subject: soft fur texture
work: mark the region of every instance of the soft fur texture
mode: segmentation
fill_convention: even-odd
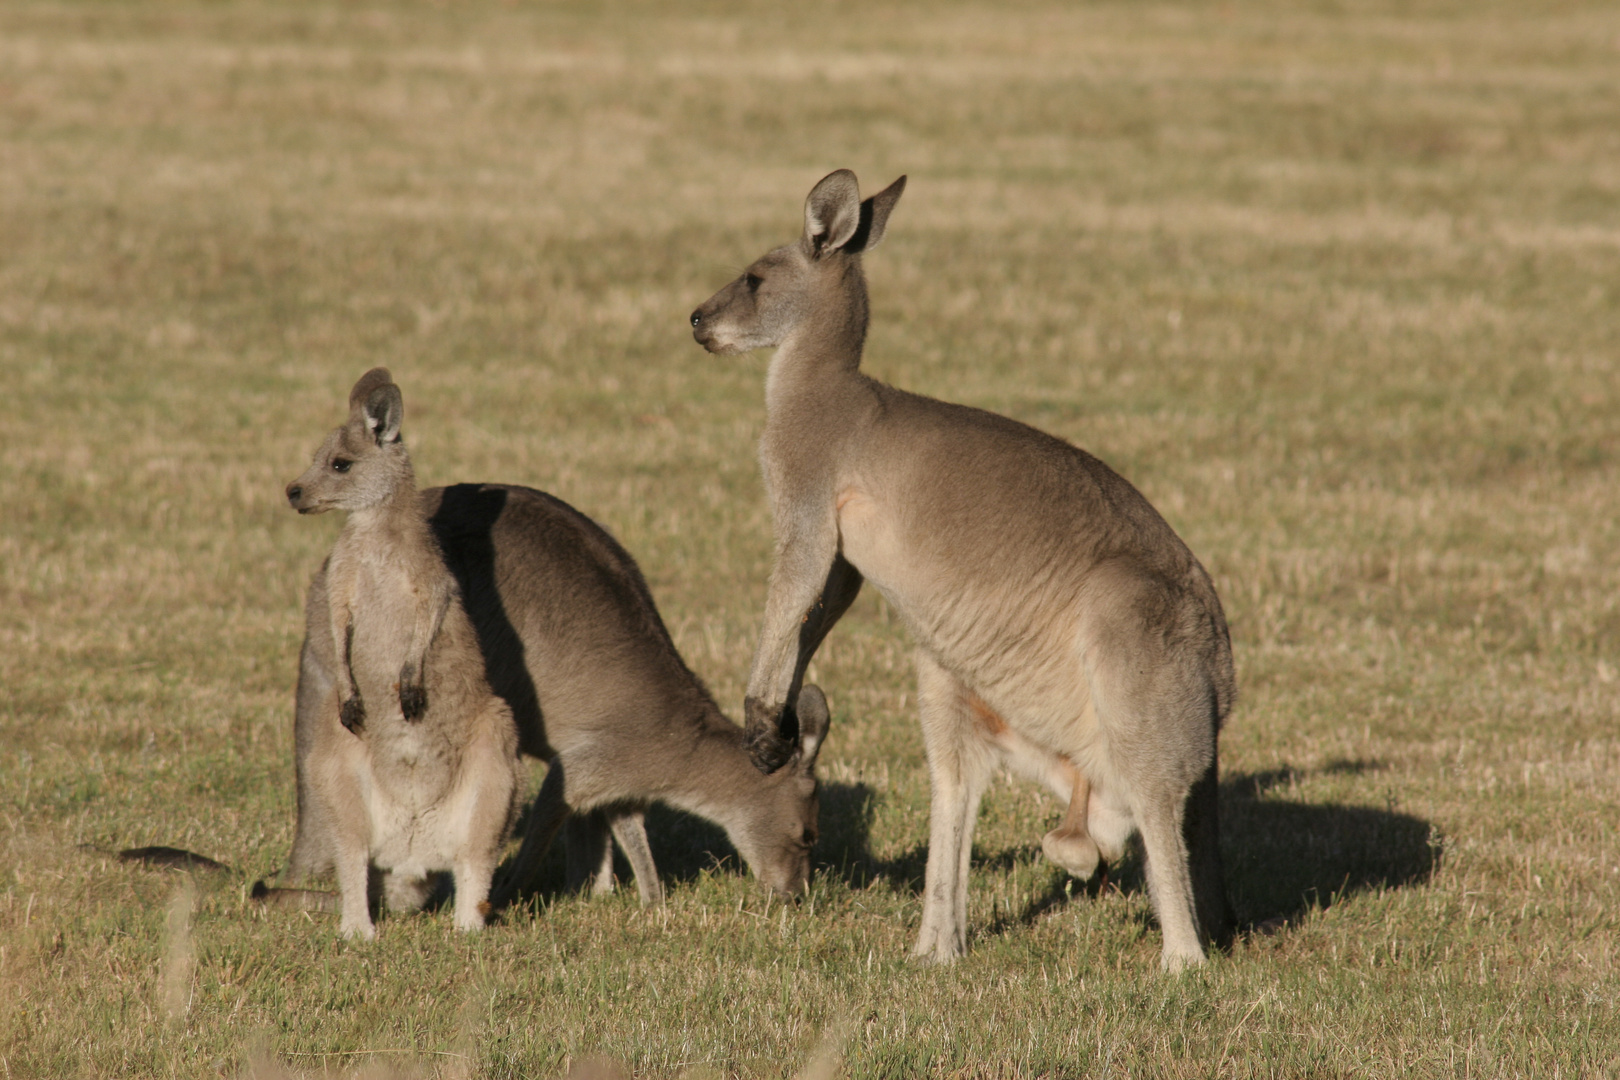
[[[784,896],[801,892],[808,881],[819,810],[814,764],[828,720],[825,699],[805,688],[814,702],[780,767],[763,774],[750,763],[742,730],[724,716],[675,648],[637,566],[628,553],[588,517],[550,495],[521,486],[463,484],[420,493],[416,513],[452,576],[459,604],[471,619],[486,679],[514,716],[521,751],[551,762],[513,870],[491,899],[498,908],[532,886],[539,862],[560,827],[567,823],[569,877],[575,886],[612,887],[610,829],[630,860],[644,904],[663,898],[644,826],[644,811],[659,800],[720,824],[757,877]],[[297,886],[332,867],[334,823],[314,788],[328,739],[342,732],[339,642],[331,616],[335,564],[329,563],[310,585],[298,691],[299,823],[284,883]]]
[[[322,629],[332,646],[333,709],[308,731],[307,794],[327,830],[328,851],[342,890],[340,930],[347,936],[374,937],[369,904],[370,867],[383,871],[385,897],[396,910],[420,907],[431,891],[430,874],[450,870],[456,881],[456,926],[469,931],[484,926],[492,877],[511,824],[522,778],[517,729],[510,709],[486,682],[478,638],[461,602],[458,588],[422,515],[408,454],[400,435],[404,401],[386,370],[374,369],[361,378],[351,394],[349,421],[326,438],[309,469],[287,489],[290,503],[303,514],[339,509],[350,514],[323,571]]]
[[[905,178],[862,203],[853,174],[842,169],[821,180],[807,198],[802,239],[770,252],[691,314],[694,337],[712,353],[775,347],[766,382],[767,420],[759,451],[775,521],[777,552],[745,702],[751,743],[765,768],[784,753],[794,727],[797,688],[815,648],[867,579],[877,586],[909,626],[917,645],[920,708],[932,780],[931,840],[918,956],[945,961],[965,951],[968,855],[980,796],[997,763],[1006,763],[1046,784],[1064,801],[1083,800],[1045,845],[1060,863],[1081,874],[1119,855],[1132,830],[1141,830],[1168,969],[1204,960],[1204,944],[1230,933],[1216,827],[1217,732],[1232,706],[1235,687],[1227,625],[1209,576],[1165,521],[1127,481],[1083,450],[1005,417],[900,391],[859,371],[869,313],[860,255],[880,242]]]

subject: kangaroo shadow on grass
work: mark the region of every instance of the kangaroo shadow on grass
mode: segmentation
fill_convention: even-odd
[[[896,891],[919,896],[924,884],[928,851],[926,843],[915,845],[891,858],[877,857],[871,846],[871,828],[879,796],[868,785],[858,784],[823,785],[821,800],[821,836],[814,855],[817,874],[829,874],[856,890],[881,881]],[[1016,915],[997,913],[994,926],[1002,927],[1011,922],[1031,923],[1045,912],[1079,896],[1095,897],[1117,877],[1098,875],[1083,884],[1054,869],[1050,886]],[[1037,822],[1032,830],[1033,842],[990,852],[975,847],[972,863],[975,868],[1005,871],[1042,859],[1038,838],[1057,822]]]
[[[1220,811],[1223,855],[1228,891],[1240,927],[1267,933],[1298,922],[1309,912],[1361,893],[1418,886],[1430,880],[1439,867],[1442,846],[1437,826],[1425,819],[1395,810],[1393,797],[1385,809],[1361,805],[1303,803],[1282,796],[1300,780],[1315,776],[1368,774],[1383,768],[1378,761],[1340,759],[1313,770],[1285,768],[1232,776],[1222,783]]]
[[[654,804],[646,811],[646,829],[660,880],[666,885],[692,882],[704,875],[714,873],[749,874],[749,870],[722,827],[700,817],[660,804]],[[545,904],[568,895],[565,837],[561,830],[530,880],[531,888],[524,890],[513,902],[519,906],[537,901]],[[630,887],[635,879],[628,862],[615,843],[613,852],[614,872],[619,887]],[[521,837],[526,833],[532,802],[524,806],[514,828],[514,836]],[[509,857],[496,872],[496,881],[502,880],[516,859]],[[828,785],[822,785],[823,805],[829,796]],[[836,790],[832,796],[835,802],[840,798]]]
[[[1227,890],[1240,931],[1269,933],[1299,921],[1309,912],[1363,892],[1418,886],[1430,879],[1438,867],[1441,848],[1435,827],[1427,820],[1389,808],[1294,801],[1285,796],[1299,781],[1318,776],[1367,774],[1383,767],[1374,760],[1339,760],[1316,769],[1285,768],[1226,776],[1220,787],[1221,843]],[[823,785],[822,834],[816,853],[818,873],[832,873],[857,889],[881,879],[896,889],[920,894],[927,858],[927,844],[920,844],[891,859],[874,856],[869,839],[877,796],[865,785]],[[1129,895],[1147,890],[1140,841],[1134,837],[1123,858],[1083,884],[1053,867],[1049,886],[1018,909],[996,914],[989,932],[1031,923],[1054,908],[1113,889]],[[1038,838],[1059,820],[1055,809],[1049,820],[1030,821],[1030,842],[993,852],[974,851],[974,868],[1007,870],[1042,859]]]
[[[693,882],[707,873],[747,874],[749,870],[721,827],[702,818],[657,803],[647,810],[646,828],[660,879],[666,885]],[[867,785],[822,781],[819,792],[821,840],[811,854],[814,874],[831,874],[849,881],[864,883],[876,875],[869,870],[868,837],[874,802],[873,792]],[[568,895],[566,855],[561,831],[530,881],[533,887],[515,898],[515,904],[547,903]],[[913,872],[920,888],[924,855],[917,854],[912,864],[882,864],[886,876]],[[628,863],[615,845],[614,872],[622,888],[634,881]],[[525,835],[532,801],[523,807],[514,829],[515,837]],[[501,881],[515,860],[509,857],[496,872],[495,879]]]

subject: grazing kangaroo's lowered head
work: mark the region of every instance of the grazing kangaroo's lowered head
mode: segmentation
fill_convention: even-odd
[[[400,432],[403,419],[403,398],[387,369],[378,367],[367,372],[355,383],[349,398],[350,415],[346,423],[331,432],[316,451],[311,466],[285,490],[290,504],[303,515],[335,510],[359,511],[386,503],[403,491],[414,492],[414,476]]]
[[[799,742],[786,764],[764,777],[756,792],[737,805],[725,823],[726,833],[757,877],[782,897],[796,896],[807,888],[811,870],[810,855],[818,836],[819,796],[815,768],[817,756],[831,720],[826,700],[818,686],[806,685],[798,698]]]
[[[1141,493],[1096,457],[1013,419],[892,388],[860,372],[869,308],[860,255],[880,242],[905,178],[863,202],[853,173],[841,169],[818,181],[806,200],[802,238],[768,253],[690,314],[695,339],[713,354],[771,347],[759,457],[771,506],[776,552],[745,697],[748,749],[757,766],[770,771],[790,759],[803,715],[802,681],[814,651],[868,579],[883,594],[917,640],[918,704],[929,764],[933,803],[922,921],[914,953],[927,960],[948,961],[966,950],[968,865],[979,799],[999,762],[1046,784],[1069,809],[1061,826],[1046,833],[1042,850],[1082,879],[1121,853],[1132,831],[1143,835],[1149,887],[1164,934],[1163,964],[1169,969],[1203,961],[1205,944],[1223,941],[1231,926],[1217,840],[1217,737],[1235,693],[1229,636],[1219,600],[1203,566]]]
[[[855,173],[845,169],[833,172],[817,184],[806,199],[804,232],[799,242],[778,247],[752,263],[744,274],[710,298],[689,316],[695,339],[712,353],[729,354],[782,345],[807,328],[817,334],[854,334],[858,343],[866,329],[867,303],[859,256],[880,244],[889,215],[906,187],[904,175],[877,195],[861,201]]]

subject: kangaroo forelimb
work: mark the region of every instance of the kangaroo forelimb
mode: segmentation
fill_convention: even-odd
[[[451,600],[451,593],[447,582],[434,582],[435,587],[424,604],[419,605],[408,658],[401,668],[399,684],[399,700],[404,718],[408,721],[420,720],[427,711],[427,697],[425,679],[427,655],[438,635]]]
[[[820,645],[832,628],[847,611],[859,594],[864,578],[857,569],[839,554],[833,560],[820,595],[805,617],[800,627],[797,658],[788,698],[789,702],[796,702],[809,664]]]
[[[419,720],[425,715],[427,707],[427,692],[421,680],[421,667],[413,663],[406,663],[402,668],[400,674],[399,697],[402,714],[405,720],[414,722]]]
[[[339,696],[341,703],[340,720],[345,728],[356,735],[364,726],[365,711],[352,668],[354,626],[350,609],[343,596],[335,594],[331,599],[332,610],[333,638],[337,648],[337,676]]]
[[[746,697],[744,706],[745,726],[744,744],[755,767],[767,774],[774,772],[788,761],[797,748],[798,724],[794,709],[786,703],[772,705],[753,697]]]
[[[340,711],[340,721],[345,728],[358,736],[364,726],[365,710],[362,700],[357,694],[346,699],[342,703]]]
[[[786,702],[773,703],[751,696],[745,699],[746,744],[755,766],[767,774],[784,765],[798,749],[800,734],[796,705],[809,663],[825,637],[858,596],[864,580],[859,571],[839,554],[835,557],[828,571],[822,591],[800,623],[797,655]]]

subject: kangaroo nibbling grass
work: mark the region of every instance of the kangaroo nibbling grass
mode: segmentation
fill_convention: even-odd
[[[459,589],[421,512],[413,471],[401,434],[403,398],[385,368],[368,371],[351,390],[349,419],[326,438],[308,470],[286,490],[289,503],[302,514],[341,509],[349,513],[324,571],[325,630],[334,646],[333,678],[338,717],[311,733],[309,790],[329,828],[329,845],[341,892],[341,932],[346,936],[375,937],[368,896],[371,865],[385,873],[385,894],[394,909],[420,907],[430,893],[430,875],[449,870],[456,881],[456,927],[469,932],[485,925],[490,884],[513,818],[522,778],[518,732],[510,709],[485,680],[478,638],[458,596]]]
[[[818,182],[806,201],[802,239],[767,253],[690,315],[695,339],[713,354],[775,347],[766,378],[766,419],[760,454],[776,532],[776,555],[744,704],[749,738],[758,765],[768,769],[790,751],[801,679],[817,646],[869,578],[900,614],[916,640],[920,711],[931,775],[931,826],[918,957],[944,962],[965,952],[968,861],[980,797],[998,762],[1047,784],[1070,811],[1042,843],[1049,857],[1082,879],[1120,855],[1133,830],[1142,833],[1151,896],[1163,931],[1163,965],[1171,970],[1204,960],[1204,945],[1231,932],[1216,831],[1217,735],[1236,693],[1228,629],[1210,577],[1178,536],[1137,490],[1094,456],[1009,418],[896,390],[859,371],[869,311],[860,255],[878,245],[906,178],[862,202],[854,173],[841,169]]]
[[[490,900],[498,909],[534,887],[539,864],[557,831],[566,825],[569,882],[599,891],[612,886],[610,831],[631,864],[644,905],[663,899],[644,824],[645,809],[656,800],[719,824],[747,864],[764,883],[784,896],[804,890],[819,816],[815,761],[829,719],[825,699],[811,686],[800,700],[801,727],[782,765],[764,775],[751,762],[742,729],[726,718],[678,653],[634,559],[598,525],[562,501],[529,487],[489,484],[461,484],[420,492],[416,514],[455,586],[456,608],[470,620],[478,666],[466,676],[485,680],[516,722],[516,751],[550,762],[518,856]],[[335,558],[317,574],[309,589],[297,696],[296,749],[299,795],[298,829],[283,884],[297,886],[333,867],[339,822],[316,790],[333,741],[370,737],[365,725],[353,737],[343,728],[342,633],[329,615],[338,565]],[[366,725],[372,723],[370,698],[362,689]]]

